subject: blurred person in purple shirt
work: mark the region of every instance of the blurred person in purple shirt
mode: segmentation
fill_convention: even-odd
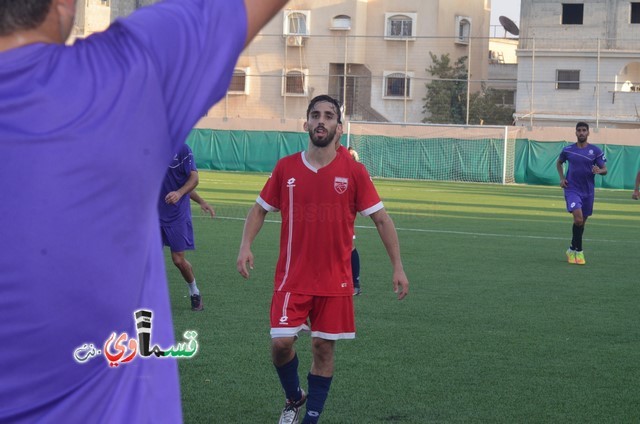
[[[199,176],[190,146],[183,144],[169,166],[163,182],[158,204],[161,232],[163,245],[170,247],[172,262],[177,267],[188,286],[192,311],[202,311],[204,307],[201,294],[197,286],[192,264],[185,258],[185,250],[195,250],[195,245],[190,204],[190,198],[199,204],[204,212],[209,214],[212,218],[216,215],[214,209],[194,191],[199,182]]]
[[[572,238],[571,244],[566,253],[568,263],[582,265],[586,263],[583,251],[582,238],[587,218],[592,215],[595,190],[595,175],[607,175],[606,157],[601,149],[588,143],[589,125],[584,122],[577,122],[576,131],[577,142],[566,147],[562,150],[556,163],[557,170],[560,180],[560,185],[564,190],[567,211],[573,215]],[[565,177],[563,166],[564,162],[568,162],[568,169]]]
[[[0,4],[0,156],[2,160],[3,200],[0,204],[2,254],[0,258],[0,337],[0,422],[23,423],[101,422],[174,423],[182,421],[177,365],[174,359],[151,356],[114,361],[107,354],[110,334],[120,333],[135,337],[137,327],[134,313],[139,310],[151,311],[145,332],[152,345],[166,348],[175,344],[158,220],[158,195],[167,167],[198,119],[226,93],[239,54],[256,33],[286,4],[286,0],[168,0],[138,10],[127,18],[115,21],[107,30],[68,46],[64,44],[74,24],[76,0],[3,0]],[[78,355],[83,346],[92,346],[91,350]]]

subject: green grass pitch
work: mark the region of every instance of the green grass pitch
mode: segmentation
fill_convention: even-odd
[[[589,219],[584,236],[586,266],[567,265],[564,253],[571,238],[571,216],[565,212],[561,188],[544,187],[378,180],[374,181],[398,230],[405,269],[411,283],[409,296],[399,303],[392,292],[390,263],[370,218],[359,217],[356,222],[363,294],[355,299],[357,339],[337,342],[334,380],[322,419],[322,423],[636,423],[640,416],[640,283],[638,272],[640,240],[640,202],[633,202],[630,191],[597,190],[594,216]],[[195,358],[179,360],[185,423],[276,423],[284,398],[270,360],[268,313],[278,246],[279,214],[271,214],[254,244],[255,268],[247,282],[236,271],[235,264],[244,218],[266,179],[266,174],[202,172],[198,192],[216,208],[217,218],[206,219],[193,209],[197,251],[188,252],[206,308],[202,313],[191,313],[185,283],[166,255],[176,338],[188,329],[197,330],[200,349]],[[303,388],[310,363],[310,338],[304,334],[297,344]]]

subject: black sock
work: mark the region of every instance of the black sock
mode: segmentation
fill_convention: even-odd
[[[577,251],[582,251],[583,249],[583,242],[582,244],[583,239],[583,235],[585,227],[584,224],[583,225],[578,228],[580,228],[579,233],[579,239],[577,247],[576,245]]]
[[[573,224],[572,231],[573,236],[572,238],[571,249],[574,250],[578,251],[582,251],[582,237],[584,230],[584,225],[580,226]]]
[[[353,249],[351,255],[351,259],[352,275],[354,288],[360,288],[360,283],[359,279],[360,277],[360,263],[359,254],[357,249]]]

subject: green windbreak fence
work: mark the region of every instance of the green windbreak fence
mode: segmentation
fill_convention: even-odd
[[[361,143],[360,157],[372,175],[391,178],[493,182],[497,180],[502,169],[503,145],[501,140],[475,140],[471,143],[455,139],[447,140],[435,139],[414,140],[409,143],[405,138],[382,137],[374,144]],[[297,132],[193,129],[187,141],[194,153],[198,168],[216,170],[270,172],[279,158],[305,149],[308,142],[308,133]],[[518,139],[508,160],[513,162],[511,172],[516,183],[539,185],[558,185],[558,179],[555,163],[562,148],[570,143],[562,141],[554,142],[542,142],[526,139]],[[636,173],[640,167],[640,146],[600,145],[606,155],[609,172],[606,176],[596,178],[597,187],[630,189],[634,187]]]
[[[187,143],[193,151],[197,167],[203,169],[233,171],[245,171],[270,172],[279,158],[304,150],[307,146],[308,138],[308,133],[264,131],[242,131],[199,129],[193,129],[187,139]]]
[[[556,160],[563,147],[572,144],[564,141],[552,142],[541,142],[518,139],[516,147],[515,163],[516,175],[516,182],[537,185],[555,185],[559,183],[556,168]],[[604,176],[596,178],[596,187],[623,189],[633,189],[637,173],[640,168],[640,147],[636,146],[607,145],[598,145],[602,149],[607,160],[608,173]]]

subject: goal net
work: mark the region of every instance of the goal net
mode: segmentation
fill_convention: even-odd
[[[408,124],[353,121],[347,124],[347,143],[357,151],[361,162],[365,164],[371,176],[389,178],[471,182],[514,183],[515,139],[517,131],[514,127],[498,126],[479,126],[424,124]]]

